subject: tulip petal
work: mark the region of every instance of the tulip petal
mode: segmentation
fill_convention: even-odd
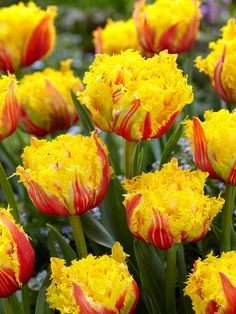
[[[101,54],[102,52],[102,29],[101,27],[97,27],[94,37],[95,41],[95,54]]]
[[[5,72],[9,71],[10,73],[14,73],[14,68],[13,61],[11,56],[1,44],[0,45],[0,69]]]
[[[14,271],[11,269],[6,269],[0,268],[0,295],[2,298],[7,297],[8,297],[11,295],[20,288],[19,284],[16,279]]]
[[[207,304],[206,309],[206,314],[214,314],[218,312],[218,306],[216,302],[215,301],[211,301]]]
[[[232,168],[226,181],[227,183],[232,185],[236,185],[236,160],[235,160]]]
[[[224,312],[224,314],[235,314],[236,312],[236,288],[230,281],[224,273],[221,272],[219,273],[223,289],[227,302],[227,307]]]
[[[169,53],[174,53],[175,51],[175,46],[174,44],[176,39],[176,35],[177,29],[179,25],[179,23],[173,25],[163,33],[159,40],[158,45],[158,51],[161,51],[167,49]]]
[[[180,112],[175,112],[166,123],[167,124],[165,124],[159,128],[155,136],[152,136],[152,138],[158,138],[162,136],[164,134],[170,129],[179,113]]]

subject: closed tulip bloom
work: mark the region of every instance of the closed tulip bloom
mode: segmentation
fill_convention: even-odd
[[[95,49],[96,53],[105,53],[111,55],[115,53],[119,53],[128,49],[131,48],[138,51],[139,47],[134,20],[135,19],[130,19],[127,21],[117,21],[115,22],[109,19],[104,29],[100,27],[95,31],[93,32]]]
[[[0,141],[1,141],[11,135],[16,129],[17,128],[20,116],[19,104],[16,98],[16,93],[17,83],[14,77],[12,76],[2,76],[0,79]]]
[[[15,72],[18,68],[28,66],[34,62],[47,56],[51,52],[54,47],[55,41],[55,34],[54,19],[56,15],[56,7],[49,6],[45,11],[36,6],[33,2],[29,2],[26,6],[23,2],[18,2],[20,3],[7,7],[0,8],[0,69],[4,71]]]
[[[201,57],[197,57],[196,62],[196,67],[202,72],[208,75],[211,83],[215,91],[219,96],[224,101],[229,104],[236,104],[236,78],[235,74],[236,52],[235,54],[236,46],[236,27],[234,19],[230,19],[227,24],[227,25],[222,28],[222,38],[217,40],[216,42],[212,42],[208,45],[211,51],[205,59]]]
[[[14,220],[9,210],[0,208],[0,274],[0,298],[4,298],[11,295],[18,290],[29,280],[32,275],[34,266],[34,252],[27,236],[24,232],[21,226],[17,225]]]
[[[196,116],[191,120],[186,121],[186,133],[188,138],[189,138],[194,160],[198,168],[203,171],[207,171],[211,177],[225,182],[232,185],[236,185],[236,148],[235,144],[236,140],[236,110],[231,113],[227,110],[223,109],[217,112],[207,111],[204,115],[205,121],[201,122]]]
[[[205,260],[197,260],[194,266],[193,273],[189,276],[185,290],[185,294],[191,298],[193,307],[196,314],[236,314],[236,251],[230,251],[232,252],[222,253],[221,257],[216,257],[211,254],[209,254]]]
[[[134,141],[145,140],[162,136],[171,126],[176,117],[187,103],[191,103],[193,99],[192,87],[187,84],[187,79],[183,76],[182,71],[177,68],[176,59],[177,55],[171,55],[164,51],[150,59],[145,59],[136,51],[128,50],[120,54],[111,56],[105,55],[97,55],[94,62],[90,67],[90,71],[86,73],[83,81],[86,85],[85,90],[79,94],[80,101],[91,111],[94,123],[102,130],[115,133],[123,137],[127,140]]]
[[[64,260],[57,258],[51,258],[52,280],[51,284],[47,290],[47,298],[50,308],[59,310],[61,314],[120,314],[130,314],[134,311],[139,295],[139,290],[135,281],[129,273],[125,260],[125,254],[118,242],[114,244],[112,256],[105,255],[98,257],[90,255],[78,261],[74,260],[70,266],[66,268]]]
[[[136,22],[137,33],[139,41],[145,55],[150,56],[163,50],[166,49],[171,53],[182,53],[191,50],[197,38],[201,14],[199,6],[200,2],[196,0],[156,0],[153,4],[145,5],[145,0],[139,0],[136,5],[134,13],[134,17]]]
[[[70,68],[71,59],[61,62],[61,70],[57,71],[51,68],[47,68],[41,72],[37,72],[24,76],[19,85],[18,97],[21,107],[21,118],[25,131],[26,131],[37,136],[44,136],[54,131],[67,129],[75,123],[78,119],[78,115],[74,106],[71,94],[71,90],[75,93],[82,90],[82,85],[79,78],[74,76]]]
[[[60,215],[65,216],[80,215],[89,210],[97,206],[102,200],[108,188],[111,172],[108,160],[107,149],[95,132],[93,132],[90,137],[84,137],[80,135],[72,136],[71,134],[61,135],[52,141],[40,140],[32,137],[31,146],[26,147],[22,155],[23,163],[23,167],[19,166],[16,171],[16,173],[27,189],[30,196],[37,209],[48,215]]]
[[[200,171],[191,171],[178,168],[178,161],[173,158],[170,163],[165,164],[161,170],[154,173],[143,174],[130,180],[124,180],[124,186],[127,192],[124,202],[128,225],[130,230],[136,238],[151,244],[160,249],[169,249],[173,244],[181,242],[195,242],[201,240],[210,228],[212,220],[216,216],[223,206],[224,200],[219,197],[217,198],[204,195],[204,186],[208,174]]]

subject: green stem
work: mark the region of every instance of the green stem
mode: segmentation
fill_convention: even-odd
[[[27,284],[26,284],[24,285],[23,285],[21,290],[22,296],[23,310],[24,314],[31,314],[30,304],[29,299],[29,289]]]
[[[12,212],[11,212],[17,223],[20,223],[20,219],[17,206],[12,188],[7,178],[7,176],[3,167],[2,163],[0,161],[0,185],[2,186],[6,199],[10,206],[12,210]]]
[[[133,176],[133,170],[134,154],[137,143],[125,140],[124,145],[124,159],[125,175],[127,179],[131,179]]]
[[[9,298],[5,298],[1,300],[2,302],[2,306],[4,310],[4,313],[7,314],[14,314],[14,312],[11,304]]]
[[[226,252],[231,250],[231,232],[232,220],[236,191],[236,187],[232,185],[228,184],[226,184],[225,201],[222,217],[222,245],[221,249]]]
[[[70,221],[72,228],[74,238],[79,258],[85,258],[88,254],[85,240],[84,236],[83,229],[81,221],[80,216],[70,216]]]
[[[176,276],[176,253],[177,247],[178,246],[174,245],[167,252],[167,263],[166,282],[166,303],[167,313],[176,314],[176,303],[175,296]]]

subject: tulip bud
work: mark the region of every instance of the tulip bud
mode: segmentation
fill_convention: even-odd
[[[1,27],[0,32],[0,69],[4,71],[15,72],[18,68],[28,66],[36,61],[46,57],[53,49],[55,41],[55,30],[53,22],[56,15],[56,7],[49,6],[44,12],[32,2],[29,2],[26,6],[22,1],[19,4],[1,8],[0,11],[0,23]]]
[[[18,125],[19,119],[19,105],[15,95],[16,91],[17,83],[14,77],[12,76],[2,76],[0,80],[0,141],[1,141],[11,135],[16,129]]]
[[[93,32],[95,49],[96,53],[105,53],[111,55],[115,53],[119,53],[126,50],[130,48],[138,51],[139,46],[136,34],[135,24],[133,19],[129,19],[128,21],[120,21],[114,22],[110,19],[108,19],[107,23],[104,29],[100,27],[95,31]]]
[[[8,210],[0,208],[0,274],[0,298],[8,297],[18,290],[29,280],[32,275],[34,266],[34,252],[26,234],[20,226],[16,224],[12,216]]]
[[[139,177],[124,181],[124,186],[127,192],[124,202],[126,213],[128,226],[133,235],[140,240],[147,242],[161,249],[169,249],[173,244],[181,242],[195,242],[201,240],[210,228],[212,220],[222,208],[224,201],[222,198],[209,197],[204,194],[204,185],[208,174],[200,171],[189,171],[178,168],[178,164],[177,160],[173,158],[170,163],[164,165],[162,169],[153,173],[143,174]]]
[[[57,71],[51,68],[47,68],[41,72],[37,72],[24,76],[19,85],[18,98],[21,105],[21,117],[24,129],[28,132],[37,136],[44,136],[54,131],[67,129],[75,123],[78,119],[78,115],[74,106],[71,94],[71,90],[75,93],[82,90],[82,85],[79,78],[75,77],[70,68],[71,59],[62,62],[61,67],[61,71]]]
[[[86,73],[83,82],[87,85],[84,91],[78,94],[80,101],[91,111],[94,123],[102,130],[115,133],[130,141],[134,141],[145,140],[162,136],[171,126],[177,116],[182,110],[186,103],[191,103],[193,98],[192,87],[187,84],[187,80],[179,69],[177,69],[176,59],[177,55],[171,55],[164,51],[150,59],[145,59],[136,51],[128,50],[118,55],[109,56],[107,55],[97,55],[94,62],[90,67],[90,71]]]
[[[196,40],[198,34],[199,24],[201,16],[199,5],[200,2],[196,0],[156,0],[152,5],[145,5],[145,0],[139,0],[135,6],[134,17],[136,24],[137,33],[139,42],[143,50],[144,55],[150,56],[163,50],[167,49],[169,53],[182,53],[191,50]]]
[[[185,289],[185,294],[191,297],[193,308],[196,314],[200,314],[204,313],[209,314],[215,314],[219,313],[226,314],[232,314],[236,313],[236,251],[230,251],[232,252],[222,253],[221,257],[214,257],[211,252],[204,261],[199,260],[195,262],[193,273],[189,276],[186,288]]]
[[[74,260],[70,266],[66,268],[64,260],[56,258],[51,258],[52,278],[51,284],[47,290],[47,298],[50,308],[59,310],[61,314],[76,314],[80,313],[93,314],[130,314],[134,311],[139,295],[139,290],[135,281],[129,273],[124,259],[120,257],[126,255],[120,245],[116,242],[111,256],[105,255],[98,257],[90,255],[78,261]],[[118,255],[118,261],[116,258]]]
[[[234,68],[236,60],[235,52],[236,46],[236,27],[234,19],[230,19],[227,25],[222,28],[222,38],[216,41],[209,44],[209,48],[212,50],[204,60],[202,57],[197,57],[196,62],[196,67],[202,72],[208,75],[211,83],[215,91],[222,100],[229,104],[236,104],[236,80]]]
[[[107,149],[95,132],[93,132],[90,137],[84,137],[80,135],[72,136],[71,134],[61,135],[52,141],[40,140],[32,137],[31,146],[26,147],[22,156],[23,162],[23,167],[18,167],[16,173],[27,189],[30,196],[37,209],[48,215],[60,215],[64,216],[79,215],[97,206],[102,200],[107,190],[109,184],[111,171],[108,160]]]
[[[207,171],[212,178],[220,180],[232,185],[236,185],[236,149],[235,145],[236,137],[236,111],[230,112],[223,109],[217,112],[206,111],[204,115],[205,121],[201,122],[198,118],[195,117],[191,120],[186,121],[186,134],[190,141],[190,145],[193,152],[193,157],[197,167],[203,171]]]

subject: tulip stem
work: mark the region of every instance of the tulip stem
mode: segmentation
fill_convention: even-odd
[[[83,229],[81,221],[80,216],[70,216],[70,221],[72,228],[74,238],[78,255],[80,259],[83,258],[84,258],[88,255],[87,248],[84,236]]]
[[[225,198],[225,202],[223,210],[222,219],[222,248],[221,246],[222,251],[226,252],[231,250],[231,235],[232,219],[234,207],[236,192],[236,187],[232,185],[228,184],[226,184]]]
[[[7,178],[6,172],[5,171],[1,162],[0,163],[0,185],[1,185],[3,190],[6,197],[6,199],[12,210],[12,212],[11,212],[17,223],[20,223],[20,219],[17,206],[12,188]]]
[[[132,142],[127,140],[125,140],[124,145],[124,159],[125,175],[127,179],[131,179],[133,176],[133,169],[134,157],[135,149],[137,144],[136,142]]]
[[[167,261],[166,280],[166,305],[167,313],[175,314],[176,312],[176,304],[175,295],[176,275],[176,253],[177,247],[178,246],[174,245],[167,251]]]
[[[24,314],[30,314],[31,312],[29,298],[29,291],[28,286],[26,283],[24,286],[23,284],[21,291],[22,295],[22,299]]]

